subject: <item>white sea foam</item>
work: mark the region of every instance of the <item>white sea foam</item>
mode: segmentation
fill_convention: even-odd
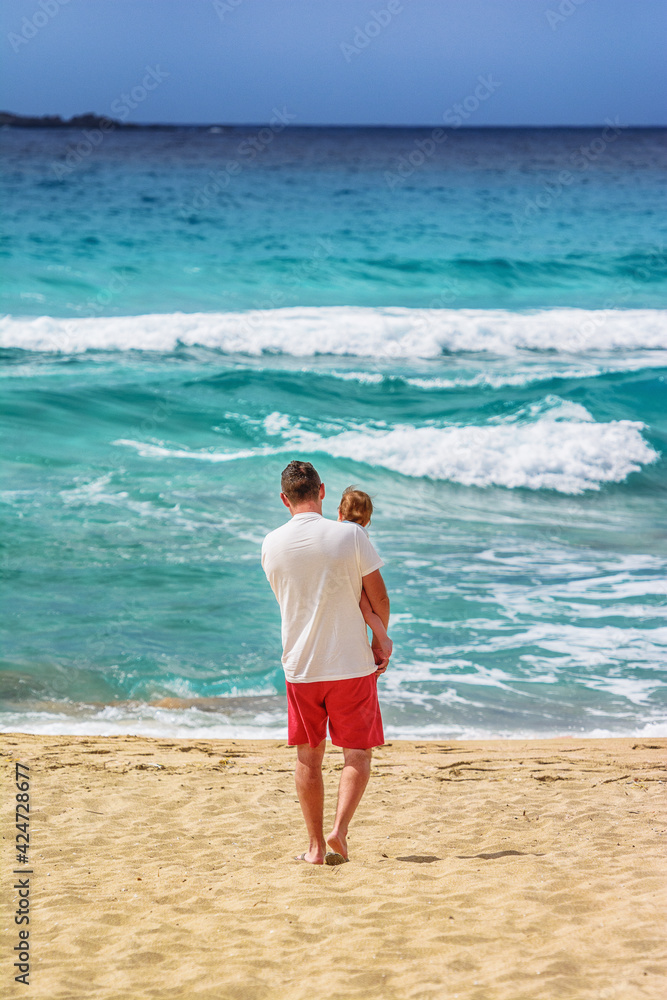
[[[487,427],[437,428],[398,427],[375,435],[348,432],[325,441],[312,449],[382,467],[411,476],[447,480],[469,486],[486,486],[525,487],[533,489],[554,489],[565,493],[576,494],[588,489],[599,489],[600,483],[621,481],[643,464],[654,461],[658,456],[643,439],[640,432],[641,424],[625,421],[597,424],[578,422],[558,423],[544,419],[532,425]]]
[[[113,445],[124,445],[135,448],[142,457],[161,457],[180,458],[218,463],[273,454],[285,450],[281,448],[247,449],[229,452],[223,452],[212,450],[202,451],[172,448],[162,445],[147,443],[130,439],[118,439],[112,442]]]
[[[17,732],[54,735],[131,735],[155,737],[227,739],[287,739],[287,726],[281,717],[274,720],[260,717],[253,721],[239,722],[226,717],[224,713],[207,713],[194,709],[175,710],[171,709],[157,709],[149,704],[134,710],[109,707],[79,719],[63,712],[49,712],[34,710],[0,711],[0,732]]]
[[[0,732],[46,735],[130,735],[179,739],[258,739],[287,740],[286,721],[271,722],[262,720],[242,724],[207,717],[208,713],[164,709],[154,715],[145,713],[145,717],[126,715],[119,711],[116,718],[88,718],[76,719],[56,712],[22,711],[0,711]],[[642,738],[667,737],[667,722],[636,719],[613,720],[616,728],[586,728],[577,720],[576,724],[556,721],[548,722],[540,729],[535,725],[523,724],[514,729],[489,723],[465,724],[452,720],[426,724],[423,717],[400,725],[385,722],[384,731],[388,739],[436,740],[533,739],[559,738],[571,734],[578,739],[619,737]]]
[[[563,365],[562,360],[550,359],[539,365],[526,363],[525,354],[518,372],[515,360],[512,370],[508,367],[512,362],[487,361],[482,371],[449,378],[437,377],[405,377],[406,384],[425,390],[434,390],[454,388],[474,388],[480,386],[495,388],[510,386],[522,387],[536,383],[555,380],[592,379],[604,374],[625,373],[667,366],[667,352],[659,350],[647,350],[633,356],[626,355],[606,356],[603,363],[592,364],[589,359],[586,363],[575,366]]]
[[[291,451],[296,446],[305,453],[320,452],[391,470],[407,476],[446,480],[468,486],[486,487],[492,485],[512,488],[551,489],[570,494],[599,489],[602,483],[619,482],[659,457],[642,436],[643,423],[626,420],[596,423],[580,404],[564,403],[525,423],[507,422],[482,426],[421,426],[400,425],[389,429],[364,428],[344,431],[327,437],[291,424],[284,414],[271,414],[269,418],[271,433],[282,437],[285,443],[272,448],[224,452],[212,450],[201,451],[170,447],[162,443],[147,443],[130,439],[119,439],[113,444],[134,447],[145,457],[168,457],[214,462],[223,462]]]
[[[91,349],[172,351],[179,345],[212,347],[226,352],[256,355],[269,351],[297,356],[324,354],[385,358],[436,357],[445,352],[482,352],[508,356],[519,350],[552,351],[572,354],[605,351],[667,350],[667,310],[643,309],[621,310],[592,310],[561,308],[519,313],[502,310],[341,307],[306,307],[247,311],[242,313],[205,313],[83,318],[56,318],[45,316],[29,319],[6,316],[0,320],[0,348],[16,347],[30,350],[76,353]]]
[[[443,427],[402,425],[386,430],[352,430],[319,440],[311,440],[311,435],[301,435],[301,443],[310,449],[386,468],[404,475],[450,481],[469,486],[497,486],[555,490],[571,494],[599,488],[602,483],[623,481],[629,474],[656,460],[659,454],[642,438],[643,423],[626,420],[597,423],[581,405],[558,401],[554,396],[551,408],[525,423],[505,422],[483,426]]]

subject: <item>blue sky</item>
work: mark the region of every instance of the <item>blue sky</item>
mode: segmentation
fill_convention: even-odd
[[[288,114],[293,124],[437,125],[458,105],[465,109],[465,125],[596,125],[610,118],[626,125],[667,125],[667,3],[663,0],[378,0],[374,4],[360,0],[3,0],[0,10],[0,108],[26,114],[60,114],[66,117],[86,111],[114,115],[113,108],[125,107],[128,121],[186,123],[257,123],[269,121],[277,108]]]

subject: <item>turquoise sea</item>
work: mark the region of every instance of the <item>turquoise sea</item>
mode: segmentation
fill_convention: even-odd
[[[294,456],[314,461],[327,487],[324,514],[333,518],[342,488],[356,483],[376,498],[370,535],[385,561],[396,655],[379,685],[387,738],[633,735],[667,735],[667,133],[618,127],[593,129],[450,129],[444,141],[430,144],[428,129],[140,129],[108,133],[96,146],[77,130],[2,129],[0,345],[2,608],[0,666],[0,729],[28,732],[284,737],[286,729],[278,608],[258,562],[262,537],[286,518],[278,496],[280,471]]]

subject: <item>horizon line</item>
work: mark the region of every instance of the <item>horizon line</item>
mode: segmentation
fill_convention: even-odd
[[[539,124],[535,123],[509,124],[474,124],[449,125],[438,123],[409,124],[405,123],[328,123],[317,122],[286,123],[280,131],[295,130],[301,128],[324,129],[440,129],[447,131],[469,131],[494,129],[587,129],[604,127],[609,121],[603,121],[582,124],[562,123]],[[88,117],[113,122],[115,126],[124,129],[131,128],[222,128],[229,129],[270,127],[271,121],[223,122],[218,121],[204,122],[142,122],[118,121],[110,116],[93,112],[83,112],[64,118],[59,114],[34,114],[0,111],[0,117],[7,115],[17,119],[28,119],[37,122],[43,119],[59,119],[62,127],[67,127],[73,119]],[[667,122],[650,124],[623,124],[622,129],[667,129]],[[8,122],[0,124],[0,128],[25,127]],[[75,123],[70,126],[76,128],[81,127]]]

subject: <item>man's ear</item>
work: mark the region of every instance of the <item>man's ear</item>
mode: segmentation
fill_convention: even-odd
[[[280,496],[282,501],[286,507],[291,510],[291,508],[290,503],[286,495],[282,492],[281,491]]]
[[[324,483],[321,483],[320,486],[319,499],[323,500],[325,496],[325,487]]]

